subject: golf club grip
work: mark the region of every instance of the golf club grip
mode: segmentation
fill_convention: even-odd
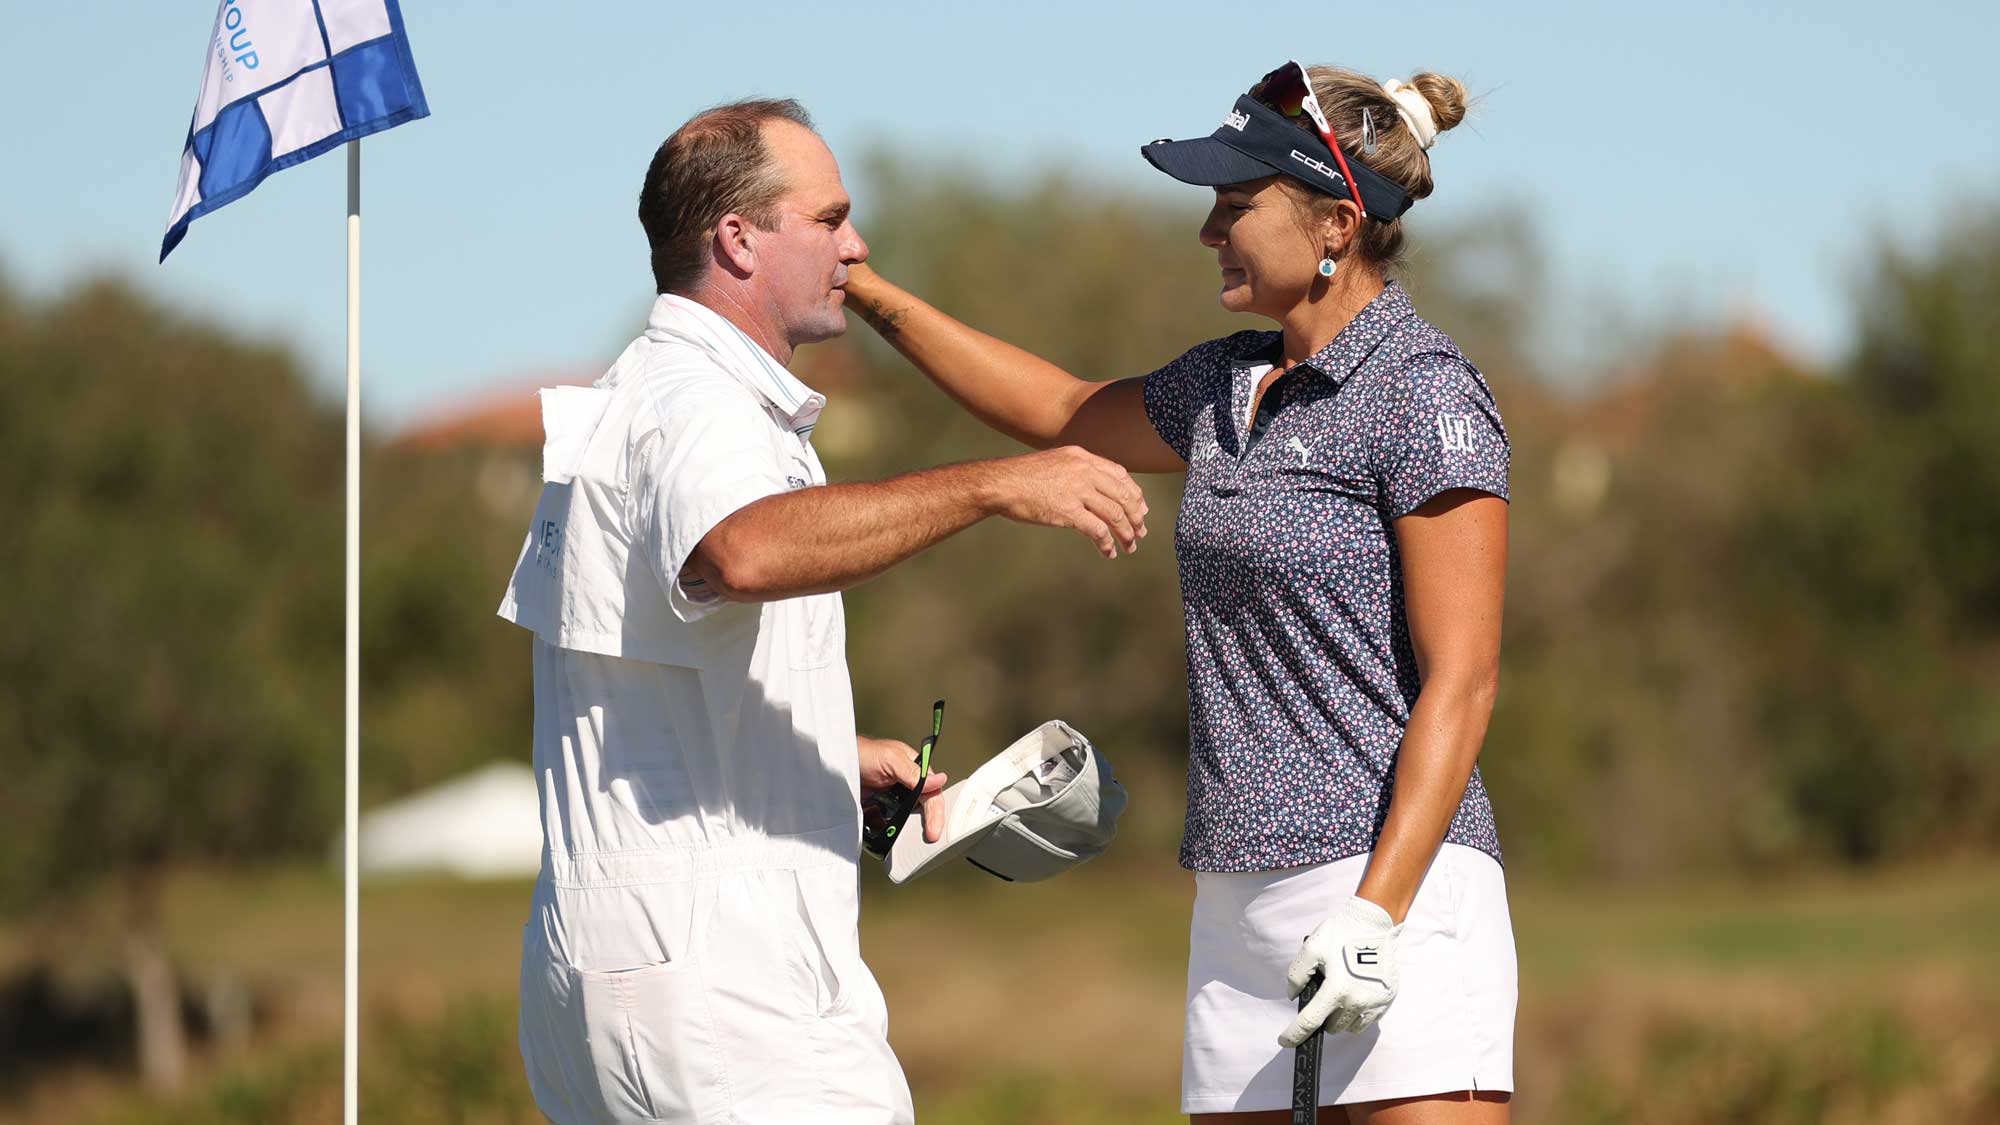
[[[1316,1030],[1295,1049],[1291,1125],[1315,1125],[1317,1115],[1321,1058],[1324,1033],[1323,1028]],[[1317,993],[1323,981],[1323,976],[1317,971],[1298,996],[1298,1006],[1301,1012]]]

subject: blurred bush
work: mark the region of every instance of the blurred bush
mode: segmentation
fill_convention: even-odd
[[[2000,830],[2000,618],[1995,612],[2000,553],[2000,357],[1993,348],[2000,269],[2000,221],[1991,214],[1970,218],[1927,255],[1884,254],[1858,296],[1860,343],[1852,360],[1831,371],[1804,370],[1749,331],[1712,339],[1680,335],[1637,358],[1627,378],[1519,433],[1503,697],[1484,758],[1512,852],[1561,871],[1654,875],[1679,869],[1809,862],[1859,863],[1991,849]]]
[[[126,904],[117,919],[142,1071],[157,1088],[177,1086],[184,1070],[180,988],[161,936],[160,880],[174,866],[240,862],[321,847],[340,797],[340,422],[310,396],[293,359],[276,345],[236,342],[210,325],[178,318],[115,283],[92,283],[43,306],[0,292],[0,488],[7,517],[8,628],[0,631],[0,766],[10,803],[0,822],[0,917],[15,918],[34,908],[56,954],[72,907],[110,883]]]

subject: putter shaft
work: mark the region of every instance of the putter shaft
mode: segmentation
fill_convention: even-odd
[[[1316,1125],[1321,1061],[1324,1031],[1316,1028],[1295,1050],[1291,1123],[1295,1125]],[[1317,993],[1323,981],[1322,974],[1316,973],[1298,996],[1298,1006],[1301,1012]]]

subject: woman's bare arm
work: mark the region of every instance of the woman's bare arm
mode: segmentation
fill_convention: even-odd
[[[1406,915],[1460,805],[1483,742],[1497,690],[1507,544],[1507,503],[1496,496],[1468,488],[1444,492],[1394,524],[1402,561],[1407,616],[1422,685],[1399,752],[1390,810],[1357,894],[1384,908],[1399,923]]]
[[[1186,463],[1155,431],[1145,414],[1141,378],[1099,383],[1083,380],[1022,349],[968,327],[889,282],[864,265],[850,266],[846,288],[849,306],[934,383],[987,425],[1036,449],[1073,444],[1118,463],[1131,472],[1181,472]]]

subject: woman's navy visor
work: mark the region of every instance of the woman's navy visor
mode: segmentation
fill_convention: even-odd
[[[1153,166],[1182,182],[1204,186],[1220,186],[1245,182],[1276,174],[1287,175],[1323,193],[1345,199],[1356,199],[1322,140],[1247,94],[1238,98],[1229,116],[1209,137],[1185,140],[1157,140],[1142,147],[1141,153]],[[1403,188],[1350,156],[1346,161],[1357,182],[1359,201],[1371,219],[1392,222],[1415,202]]]

